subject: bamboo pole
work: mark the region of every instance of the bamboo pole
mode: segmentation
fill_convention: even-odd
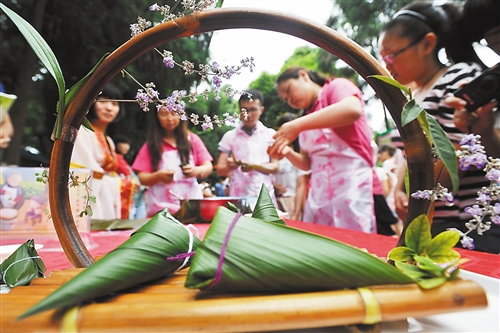
[[[128,332],[163,331],[186,332],[198,331],[219,332],[241,332],[315,328],[364,323],[366,315],[365,304],[357,290],[348,290],[302,293],[276,294],[216,294],[187,289],[183,287],[184,274],[176,274],[173,279],[164,279],[154,284],[128,290],[123,293],[101,299],[93,303],[84,305],[79,309],[77,323],[79,332]],[[408,317],[423,317],[443,313],[484,308],[487,304],[487,298],[482,288],[473,281],[455,280],[435,289],[423,290],[415,284],[379,286],[369,288],[379,304],[382,321],[392,321],[404,319]],[[25,311],[49,293],[52,286],[33,286],[31,287],[15,287],[33,291],[31,294],[25,292],[0,295],[2,325],[1,332],[58,332],[62,314],[52,310],[16,322],[15,318]]]

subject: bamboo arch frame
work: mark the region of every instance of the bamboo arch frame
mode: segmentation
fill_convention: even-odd
[[[402,137],[408,161],[411,191],[433,187],[433,169],[430,146],[417,120],[401,128],[400,113],[406,101],[400,90],[368,76],[377,74],[388,75],[387,71],[370,55],[354,42],[323,25],[307,21],[299,17],[285,13],[252,9],[234,9],[227,8],[203,11],[161,24],[146,31],[126,42],[107,57],[80,89],[67,109],[64,118],[63,132],[60,139],[55,141],[50,161],[49,194],[51,212],[57,234],[67,257],[75,267],[89,267],[94,260],[80,237],[71,212],[68,187],[69,169],[75,138],[74,132],[82,123],[87,111],[100,92],[120,71],[139,57],[153,48],[169,41],[206,32],[226,29],[247,28],[279,32],[301,38],[316,45],[337,56],[349,65],[369,83],[387,107],[396,123]],[[405,226],[415,217],[429,208],[428,201],[410,199],[409,212]]]

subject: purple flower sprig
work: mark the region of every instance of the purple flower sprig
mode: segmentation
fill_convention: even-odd
[[[433,190],[419,190],[411,195],[413,199],[424,199],[434,201],[444,201],[447,206],[454,206],[454,198],[447,188],[443,187],[439,182],[436,186]]]
[[[217,0],[181,0],[175,0],[176,3],[171,7],[167,5],[160,6],[156,3],[150,6],[149,10],[153,12],[159,12],[163,17],[160,22],[155,22],[154,24],[140,17],[138,17],[137,23],[130,25],[131,33],[131,38],[135,37],[149,28],[153,25],[157,25],[178,18],[182,17],[188,14],[207,9],[215,4]],[[176,13],[173,11],[179,6],[177,5],[181,4],[183,8]]]
[[[476,204],[468,207],[464,208],[464,213],[469,214],[472,218],[465,225],[468,231],[464,232],[460,231],[462,247],[470,249],[475,249],[474,240],[468,234],[474,230],[480,235],[487,231],[491,228],[491,222],[500,226],[500,158],[486,157],[484,146],[481,145],[480,136],[473,134],[467,134],[460,141],[460,150],[457,150],[456,154],[459,160],[460,169],[464,171],[469,169],[472,165],[482,170],[486,173],[485,177],[490,181],[490,185],[477,192]],[[439,184],[434,190],[419,190],[411,196],[416,199],[439,200],[445,201],[447,205],[453,204],[452,195]]]
[[[154,89],[155,87],[154,83],[149,83],[144,87],[138,82],[125,70],[122,71],[128,75],[141,87],[137,92],[135,99],[143,111],[147,113],[150,109],[149,106],[152,102],[157,104],[157,109],[166,109],[175,113],[179,116],[181,120],[189,120],[196,125],[201,124],[203,130],[213,129],[214,125],[221,126],[225,123],[234,123],[236,118],[229,115],[222,120],[215,116],[211,118],[207,115],[203,116],[202,122],[197,115],[187,115],[185,110],[186,108],[185,98],[189,98],[189,103],[196,103],[200,97],[208,101],[210,92],[208,88],[201,91],[193,91],[189,93],[185,91],[174,91],[171,95],[164,99],[159,99],[159,92]],[[248,68],[252,73],[255,66],[253,57],[249,57],[242,59],[238,65],[232,66],[222,66],[215,61],[210,64],[199,64],[197,69],[193,62],[186,60],[177,63],[174,58],[174,54],[170,51],[165,50],[161,51],[155,48],[154,50],[161,56],[163,64],[168,68],[181,67],[185,75],[199,74],[201,81],[205,81],[212,90],[215,100],[219,102],[221,90],[225,80],[229,80],[235,75],[239,75],[243,68]],[[187,14],[203,10],[214,5],[216,0],[176,0],[174,5],[171,7],[167,5],[161,6],[156,3],[149,7],[150,11],[158,12],[164,17],[161,21],[153,24],[142,17],[138,17],[137,23],[130,25],[132,39],[152,26],[181,17]],[[233,98],[237,94],[243,95],[247,92],[232,89],[231,87],[226,87],[224,92],[229,98]],[[246,110],[241,110],[242,116],[246,118]],[[174,10],[181,5],[183,7],[174,14]]]

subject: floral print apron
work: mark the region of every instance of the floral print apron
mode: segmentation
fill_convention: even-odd
[[[147,209],[148,216],[152,216],[160,210],[167,207],[172,214],[176,213],[180,208],[180,202],[175,196],[170,193],[170,190],[181,197],[187,199],[202,199],[203,195],[201,189],[198,184],[196,177],[187,178],[182,174],[181,161],[177,150],[172,150],[170,151],[163,152],[161,160],[159,164],[159,169],[166,169],[175,170],[173,181],[167,184],[162,182],[156,184],[152,186],[145,192],[144,199]],[[190,155],[190,164],[194,165],[194,159],[192,153]]]
[[[367,232],[375,232],[375,218],[373,208],[373,167],[337,135],[334,130],[327,128],[301,132],[299,137],[301,149],[307,153],[311,161],[311,177],[310,190],[304,211],[303,221],[342,228]]]

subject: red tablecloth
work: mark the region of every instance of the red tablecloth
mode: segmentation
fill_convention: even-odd
[[[374,234],[370,234],[307,223],[297,221],[287,220],[287,225],[335,239],[342,242],[361,248],[366,248],[369,252],[377,255],[384,258],[390,250],[396,245],[397,239],[392,237]],[[470,260],[463,264],[462,268],[469,271],[500,279],[500,255],[486,253],[477,251],[473,251],[457,248],[463,258],[467,258]],[[120,231],[94,231],[90,233],[89,248],[90,253],[95,257],[108,253],[129,238],[133,230],[122,230]],[[47,267],[47,273],[53,270],[59,270],[73,267],[62,250],[50,250],[58,247],[53,244],[47,244],[39,253]],[[208,229],[209,224],[195,224],[202,239]],[[2,244],[7,245],[8,243],[3,240]],[[51,242],[58,242],[56,239]]]

